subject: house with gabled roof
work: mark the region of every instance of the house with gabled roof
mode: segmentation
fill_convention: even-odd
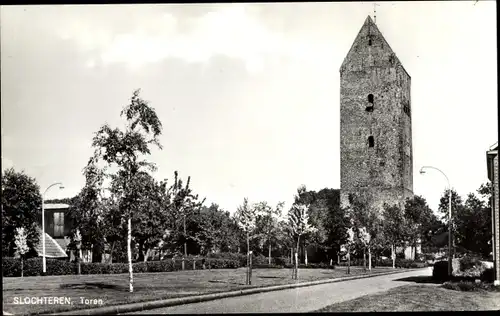
[[[498,286],[500,285],[500,217],[499,207],[500,209],[499,200],[499,180],[498,157],[498,142],[488,148],[490,149],[486,152],[488,177],[492,184],[492,199],[491,203],[492,209],[492,237],[494,272],[494,284]]]

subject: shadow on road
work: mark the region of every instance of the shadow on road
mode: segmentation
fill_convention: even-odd
[[[412,276],[414,277],[410,277],[402,278],[394,280],[395,281],[414,282],[414,283],[423,284],[442,284],[442,282],[437,280],[435,280],[431,277],[433,276]]]

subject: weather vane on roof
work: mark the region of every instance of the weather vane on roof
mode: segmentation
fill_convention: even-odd
[[[376,3],[374,3],[374,22],[376,25],[376,6],[378,6],[378,4]]]

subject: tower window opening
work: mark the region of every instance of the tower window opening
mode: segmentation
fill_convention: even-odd
[[[373,40],[369,39],[368,44],[370,47],[372,45],[372,41]]]
[[[372,104],[373,104],[374,100],[374,98],[373,94],[369,94],[368,97],[368,102]]]
[[[373,112],[373,105],[370,105],[366,107],[365,110],[367,112]]]
[[[368,139],[368,144],[370,148],[374,147],[374,138],[373,136],[369,136]]]

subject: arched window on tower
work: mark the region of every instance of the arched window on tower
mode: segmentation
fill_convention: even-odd
[[[369,94],[368,97],[368,104],[365,110],[368,112],[373,112],[373,108],[374,98],[373,94]]]
[[[369,39],[368,44],[370,47],[372,44],[372,39]]]
[[[370,148],[374,147],[374,138],[373,136],[369,136],[368,139],[368,145]]]

